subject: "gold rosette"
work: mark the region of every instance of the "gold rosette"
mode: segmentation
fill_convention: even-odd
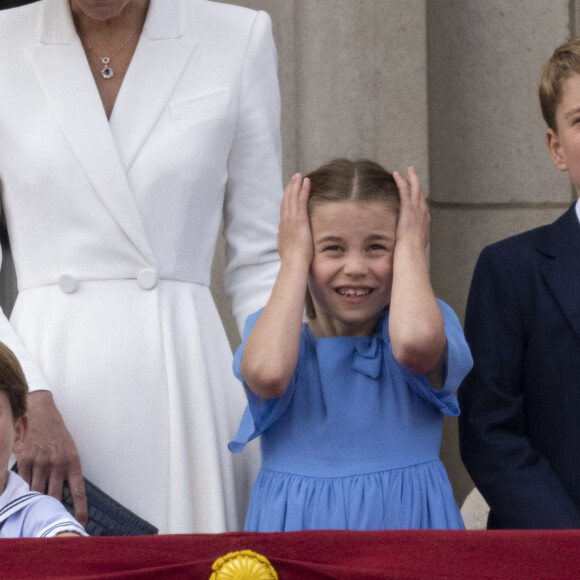
[[[268,560],[263,556],[250,550],[244,550],[242,551],[232,552],[216,560],[212,567],[213,572],[209,580],[278,580],[278,576],[275,570]]]

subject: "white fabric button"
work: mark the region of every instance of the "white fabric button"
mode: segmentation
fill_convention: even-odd
[[[58,284],[63,293],[70,294],[75,292],[78,286],[77,280],[71,275],[67,274],[64,274],[59,277]]]
[[[137,278],[137,282],[138,286],[145,290],[149,290],[155,287],[157,283],[157,275],[155,270],[151,269],[142,269],[138,274]]]

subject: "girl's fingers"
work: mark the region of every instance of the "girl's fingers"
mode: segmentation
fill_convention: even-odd
[[[409,167],[407,173],[407,180],[410,186],[411,194],[415,196],[424,197],[425,195],[422,187],[418,177],[413,167]]]
[[[420,185],[418,178],[413,167],[409,167],[407,170],[407,182],[408,182],[410,186],[412,191],[418,189],[416,188],[421,186]]]
[[[393,175],[400,195],[401,203],[405,203],[408,198],[409,198],[410,194],[410,189],[409,184],[406,179],[402,177],[399,173],[395,171]]]
[[[303,177],[301,173],[296,173],[290,180],[285,190],[280,211],[280,222],[278,228],[278,250],[282,261],[297,255],[306,256],[312,261],[312,237],[307,209],[310,190],[310,180]]]
[[[308,200],[310,189],[310,179],[306,177],[302,181],[301,187],[299,195],[302,200]]]
[[[408,184],[406,180],[402,177],[398,171],[393,171],[393,176],[397,185],[399,189],[399,190],[404,189],[408,187]]]
[[[302,174],[296,173],[291,179],[286,188],[284,194],[280,209],[280,222],[279,229],[282,227],[287,228],[292,232],[298,227],[303,227],[303,223],[307,223],[309,228],[307,208],[308,210],[308,201],[310,190],[310,179],[302,177]]]
[[[305,219],[309,218],[308,217],[308,202],[310,190],[310,179],[304,178],[301,185],[297,200],[298,206],[298,210]]]
[[[400,198],[401,202],[399,219],[397,227],[397,239],[403,236],[410,235],[420,236],[426,245],[429,235],[429,224],[430,218],[425,196],[424,192],[418,177],[413,167],[408,167],[405,179],[398,172],[394,172],[393,175],[400,193]]]
[[[403,178],[396,170],[393,174],[393,176],[397,185],[402,198],[408,198],[412,201],[417,201],[425,197],[424,192],[418,177],[413,167],[408,167],[406,174],[406,178]]]
[[[297,198],[300,193],[301,188],[302,184],[302,177],[300,173],[296,173],[290,180],[288,184],[285,189],[281,205],[281,213],[291,211],[295,204]]]
[[[302,184],[302,176],[300,173],[296,173],[290,180],[284,192],[284,197],[288,198],[298,194],[300,192],[300,188]]]
[[[297,210],[301,212],[306,210],[310,189],[310,180],[307,178],[303,178],[301,174],[299,173],[292,178],[288,194],[290,201]]]

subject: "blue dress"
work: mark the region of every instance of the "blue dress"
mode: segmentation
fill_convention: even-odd
[[[463,529],[464,525],[445,470],[439,458],[443,416],[460,414],[455,392],[473,363],[458,318],[449,306],[439,300],[444,317],[448,348],[448,358],[444,374],[444,388],[439,391],[432,389],[424,375],[415,375],[397,362],[392,353],[388,332],[388,312],[383,313],[374,334],[364,337],[315,338],[307,324],[303,324],[297,367],[285,394],[276,399],[260,399],[246,387],[249,402],[236,435],[229,445],[230,451],[241,452],[248,441],[261,436],[262,467],[254,484],[244,530],[269,532],[320,529],[371,530],[402,529]],[[234,372],[241,381],[240,364],[246,341],[261,311],[247,318],[242,344],[234,357]]]

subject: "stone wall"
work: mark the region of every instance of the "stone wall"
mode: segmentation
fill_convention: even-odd
[[[575,0],[228,0],[234,3],[266,11],[271,15],[278,49],[283,111],[284,180],[297,171],[306,172],[334,156],[371,157],[391,169],[405,170],[412,163],[430,196],[433,219],[429,252],[433,284],[437,295],[449,303],[462,319],[473,266],[483,245],[512,234],[551,221],[568,207],[574,197],[566,176],[558,173],[549,158],[544,139],[545,130],[537,100],[537,81],[541,67],[556,46],[575,30],[579,11]],[[460,503],[473,486],[459,459],[455,420],[446,422],[441,453]],[[212,288],[233,348],[240,339],[221,285],[223,241],[217,248]],[[14,295],[14,274],[7,259],[0,285],[5,310],[9,313]]]
[[[557,46],[576,30],[579,9],[573,0],[243,0],[232,2],[270,12],[279,55],[279,72],[283,105],[284,179],[298,171],[308,171],[333,156],[371,157],[391,169],[403,170],[412,163],[429,193],[432,212],[431,244],[429,251],[432,279],[436,294],[451,305],[462,320],[471,276],[478,254],[485,245],[512,234],[555,220],[575,199],[567,177],[554,169],[545,144],[545,128],[538,103],[537,84],[541,67]],[[455,419],[446,421],[441,453],[460,504],[473,487],[459,457]],[[221,309],[227,312],[227,301],[214,285]],[[228,325],[233,346],[239,339],[230,318]]]

